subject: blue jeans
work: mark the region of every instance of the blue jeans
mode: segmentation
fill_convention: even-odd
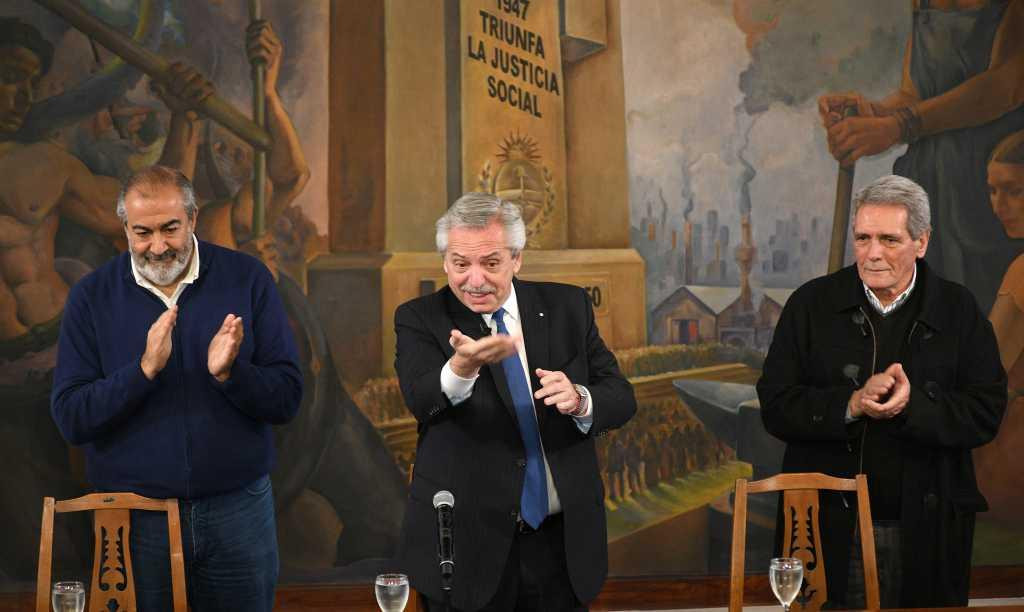
[[[193,612],[222,611],[272,611],[279,568],[279,561],[271,484],[269,476],[263,476],[243,489],[196,500],[179,502],[188,602]],[[132,510],[131,515],[131,531],[130,544],[138,607],[139,612],[172,611],[171,583],[166,513]]]

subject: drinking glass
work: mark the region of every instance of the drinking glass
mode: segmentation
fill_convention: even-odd
[[[769,573],[770,584],[775,595],[782,605],[785,612],[789,612],[790,606],[801,588],[803,577],[803,565],[800,559],[791,557],[771,558]]]
[[[52,604],[54,612],[83,612],[86,600],[85,589],[83,583],[78,581],[55,582],[52,591]]]
[[[404,610],[409,596],[409,583],[406,574],[381,574],[376,577],[375,584],[375,593],[378,604],[382,612],[400,612]]]

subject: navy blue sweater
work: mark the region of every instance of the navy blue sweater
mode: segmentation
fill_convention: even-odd
[[[177,301],[179,310],[172,337],[172,351],[165,368],[150,382],[140,367],[149,328],[166,308],[154,294],[135,283],[128,253],[124,253],[78,282],[70,291],[62,321],[50,409],[60,431],[71,444],[84,446],[89,481],[100,491],[129,491],[151,497],[193,499],[237,489],[270,472],[275,458],[270,425],[288,422],[296,413],[302,396],[301,379],[294,339],[271,274],[258,260],[244,254],[200,241],[200,269],[198,279],[184,290]],[[244,338],[227,382],[221,383],[208,373],[207,358],[209,343],[229,312],[243,318]]]

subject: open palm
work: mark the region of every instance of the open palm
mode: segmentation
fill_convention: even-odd
[[[208,351],[208,371],[222,383],[229,378],[233,363],[238,353],[243,337],[243,331],[242,318],[229,313],[218,331],[211,340]]]

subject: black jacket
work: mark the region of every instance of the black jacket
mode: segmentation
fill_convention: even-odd
[[[905,340],[902,363],[912,386],[909,403],[896,420],[903,459],[901,510],[903,577],[902,607],[919,607],[950,605],[965,606],[967,601],[975,513],[988,507],[976,484],[971,450],[994,438],[1006,406],[1006,379],[992,327],[967,289],[937,276],[919,259],[916,291],[924,292],[920,310]],[[848,478],[858,471],[861,434],[871,419],[844,422],[849,396],[871,376],[873,336],[866,324],[864,290],[854,265],[807,283],[793,293],[783,310],[757,386],[764,425],[769,432],[787,443],[783,472],[820,472]],[[850,544],[855,520],[853,499],[824,494],[820,516],[830,601],[845,593]]]
[[[437,520],[431,497],[439,490],[449,490],[455,495],[455,570],[452,606],[471,611],[485,605],[494,595],[512,544],[524,475],[525,455],[509,390],[500,364],[483,367],[468,400],[454,407],[440,389],[440,371],[453,352],[448,339],[453,328],[478,339],[484,330],[482,316],[467,309],[447,287],[435,293],[408,302],[396,309],[396,368],[406,405],[419,422],[417,456],[403,528],[400,557],[414,587],[435,600],[441,600],[437,550]],[[535,400],[541,437],[564,514],[566,556],[572,587],[582,603],[597,596],[607,573],[607,542],[603,488],[594,447],[594,437],[626,423],[637,410],[632,388],[599,335],[587,294],[576,286],[514,280],[529,366],[564,372],[571,381],[588,387],[594,402],[594,421],[587,435],[581,432],[573,419]],[[533,390],[541,388],[534,371],[529,372]]]

